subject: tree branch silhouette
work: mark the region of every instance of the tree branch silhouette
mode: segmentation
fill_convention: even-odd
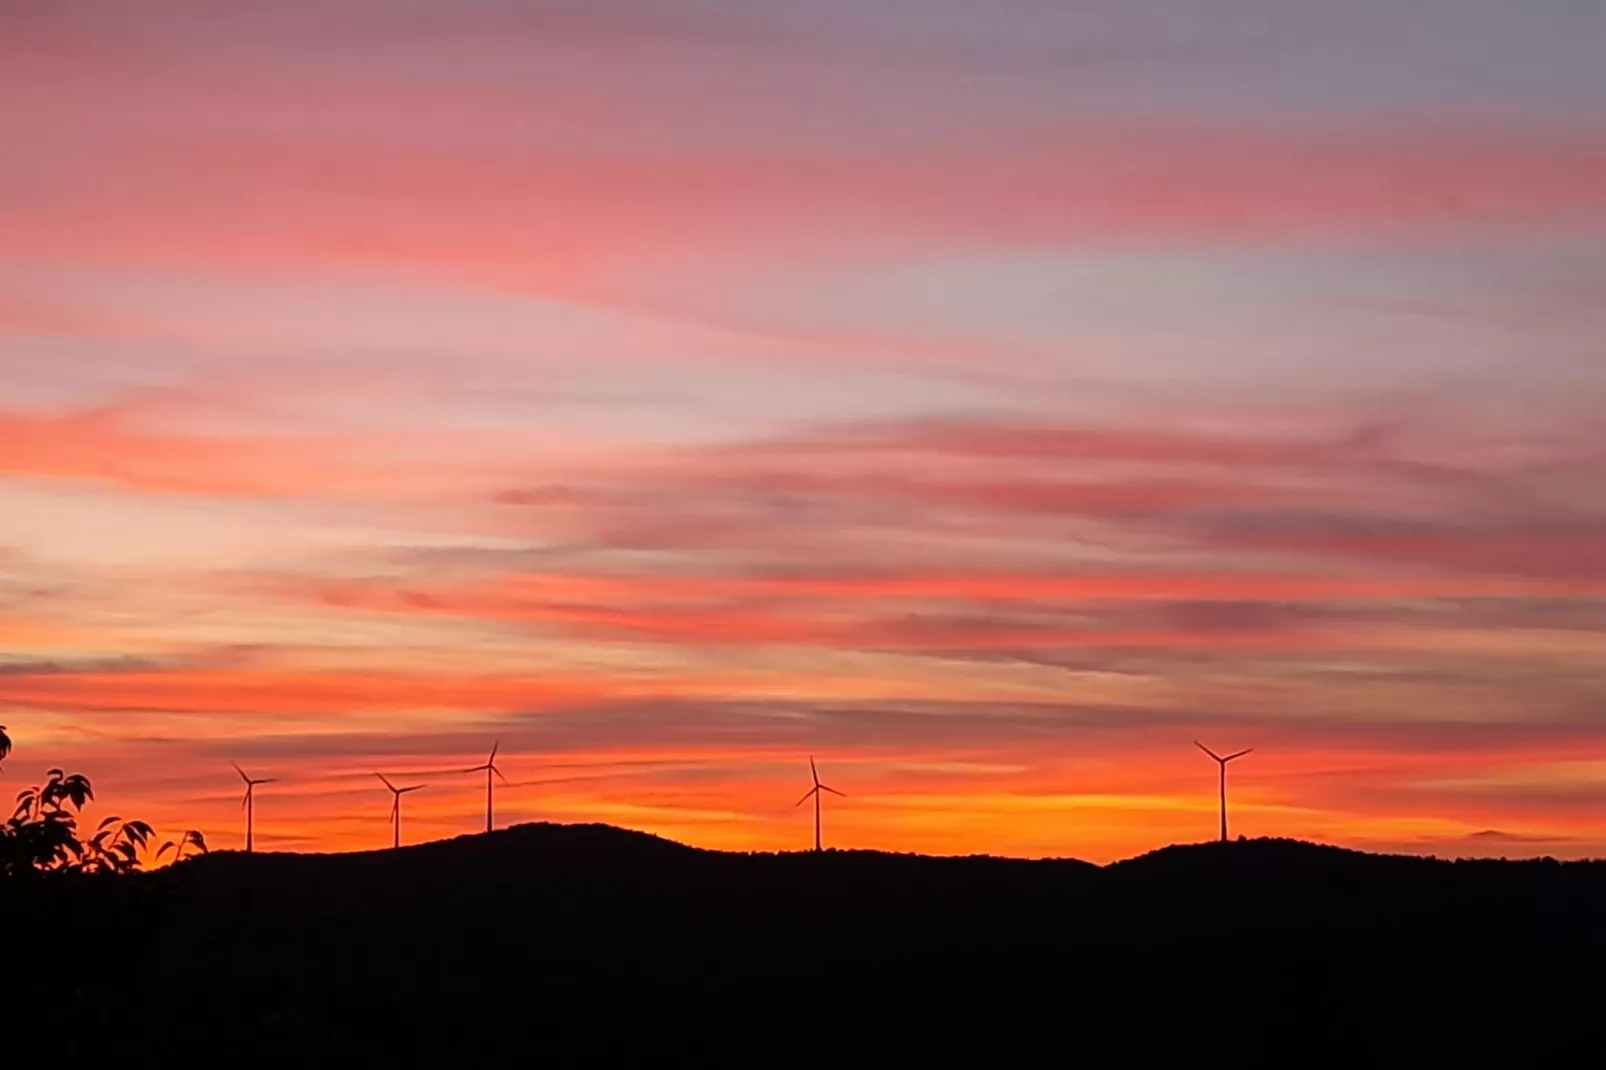
[[[101,820],[87,840],[80,837],[78,822],[84,807],[94,799],[92,784],[85,775],[51,768],[43,784],[25,788],[16,797],[17,804],[10,818],[0,825],[0,876],[46,873],[103,874],[129,873],[138,870],[157,835],[152,825],[111,815]],[[199,854],[207,849],[201,833],[188,829],[177,843],[167,842],[155,853],[158,860],[174,848],[175,860],[182,859],[186,846]],[[0,725],[0,757],[10,754],[11,744]]]

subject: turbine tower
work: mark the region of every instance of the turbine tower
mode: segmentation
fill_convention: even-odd
[[[812,797],[814,801],[815,835],[815,844],[814,849],[817,853],[822,850],[821,825],[821,792],[829,792],[840,797],[846,797],[843,793],[822,783],[819,779],[814,759],[811,755],[809,760],[813,785],[809,792],[795,805],[799,807]]]
[[[502,779],[504,783],[508,782],[506,778],[495,764],[495,759],[499,746],[499,740],[494,743],[487,762],[479,766],[468,768],[463,772],[486,772],[486,833],[492,832],[493,827],[493,775]]]
[[[252,853],[254,846],[254,789],[257,785],[275,782],[276,778],[251,778],[236,763],[230,762],[247,787],[242,800],[242,806],[246,811],[246,834],[245,849],[247,853]]]
[[[1228,839],[1226,787],[1227,764],[1250,753],[1254,748],[1250,748],[1222,757],[1195,739],[1194,744],[1218,763],[1220,776],[1220,839],[1224,844]]]
[[[393,806],[390,816],[390,820],[394,827],[393,844],[393,849],[399,848],[400,842],[399,830],[400,826],[400,803],[402,795],[418,790],[424,786],[423,784],[400,788],[395,787],[382,773],[375,772],[376,775],[393,795]]]

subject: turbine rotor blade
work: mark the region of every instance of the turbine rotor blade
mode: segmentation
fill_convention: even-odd
[[[243,780],[249,783],[250,779],[236,762],[231,761],[230,764],[233,767]]]
[[[801,806],[817,793],[818,788],[814,788],[808,792],[795,804],[795,808]]]
[[[1221,757],[1209,748],[1196,740],[1194,742],[1195,746],[1202,750],[1212,758],[1219,762],[1224,760]]]
[[[1247,748],[1227,756],[1221,760],[1224,762],[1229,762],[1252,752],[1254,748]]]
[[[499,739],[493,743],[493,747],[487,764],[494,764],[494,760],[499,748]]]
[[[374,775],[380,779],[388,789],[393,791],[396,790],[393,785],[383,774],[376,771]]]
[[[490,768],[495,774],[499,778],[505,783],[509,783],[508,778],[506,778],[499,768],[492,766]]]
[[[421,784],[398,789],[394,789],[398,795],[407,793],[419,790],[427,785]]]
[[[818,786],[820,782],[818,776],[814,758],[813,758],[812,754],[809,759],[811,771],[811,776],[815,785]]]
[[[822,784],[819,785],[819,789],[839,796],[840,797],[846,797],[845,794],[831,787]]]

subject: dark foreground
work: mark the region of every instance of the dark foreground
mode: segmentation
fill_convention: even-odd
[[[1153,1060],[1185,1046],[1212,1063],[1201,1029],[1232,1032],[1235,1061],[1319,1064],[1353,1054],[1386,1061],[1505,1052],[1528,1061],[1564,1051],[1595,1061],[1606,982],[1606,863],[1446,862],[1367,855],[1282,840],[1175,848],[1104,868],[1073,861],[920,858],[860,852],[751,856],[705,852],[604,826],[531,826],[392,852],[322,856],[218,854],[139,878],[0,884],[5,950],[0,977],[16,989],[6,1031],[80,1045],[106,1036],[124,1061],[193,1065],[282,1060],[285,1065],[464,1065],[497,1056],[521,1065],[653,1060],[795,1065],[815,1049],[838,1063],[981,1059],[988,1065]]]

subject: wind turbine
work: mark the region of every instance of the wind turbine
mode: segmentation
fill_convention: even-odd
[[[1195,739],[1194,744],[1219,764],[1220,776],[1220,842],[1227,842],[1228,838],[1227,824],[1226,779],[1227,764],[1252,752],[1253,747],[1222,757]]]
[[[396,787],[381,773],[375,772],[376,775],[393,795],[393,804],[390,819],[394,827],[393,848],[399,848],[400,842],[399,832],[400,826],[400,800],[403,795],[418,790],[424,786],[423,784],[401,788]]]
[[[495,763],[495,759],[499,746],[499,740],[494,743],[486,764],[462,770],[466,772],[478,772],[482,771],[486,773],[486,833],[492,832],[493,827],[493,774],[507,784],[507,780]]]
[[[254,809],[254,789],[257,785],[274,782],[278,778],[251,778],[236,763],[230,762],[246,785],[246,790],[242,800],[242,806],[246,811],[246,839],[245,849],[248,854],[253,851]]]
[[[817,853],[822,850],[821,833],[821,792],[829,792],[845,798],[844,793],[823,784],[819,779],[814,759],[810,756],[810,764],[813,786],[795,806],[799,807],[812,797],[814,801],[815,833],[815,845],[814,849]]]

